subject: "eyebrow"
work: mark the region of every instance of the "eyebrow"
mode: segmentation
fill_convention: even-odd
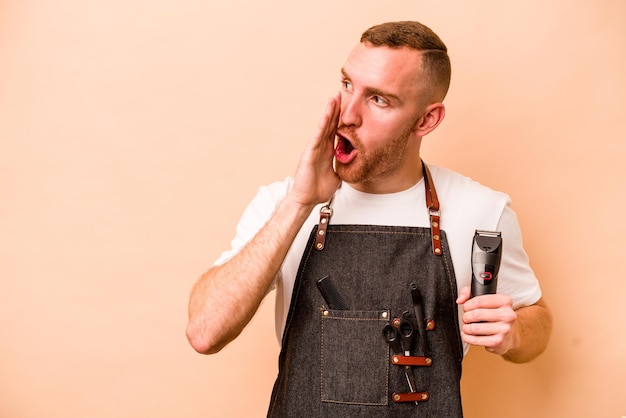
[[[366,93],[370,95],[376,95],[383,96],[394,101],[401,103],[403,101],[397,95],[377,88],[371,87],[365,87]],[[343,77],[349,81],[351,81],[351,78],[345,70],[344,68],[341,68],[341,73]]]

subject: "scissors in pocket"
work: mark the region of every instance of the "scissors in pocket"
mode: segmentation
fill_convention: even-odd
[[[395,354],[403,354],[406,356],[411,356],[411,348],[414,328],[411,322],[403,315],[397,328],[390,324],[386,324],[383,329],[383,337]],[[410,392],[417,392],[414,376],[410,365],[403,366]]]

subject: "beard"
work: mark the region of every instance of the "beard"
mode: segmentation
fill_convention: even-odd
[[[358,135],[349,129],[345,130],[349,135],[351,146],[358,151],[358,155],[354,160],[347,164],[336,162],[335,166],[335,170],[340,179],[350,184],[365,183],[387,175],[391,173],[400,165],[404,158],[407,144],[412,131],[412,126],[409,126],[406,130],[396,137],[377,148],[367,151],[363,147]]]

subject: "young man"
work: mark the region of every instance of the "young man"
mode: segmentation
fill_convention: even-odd
[[[551,316],[541,297],[540,289],[523,249],[518,224],[507,195],[491,190],[449,170],[423,164],[419,154],[422,138],[437,127],[445,116],[444,99],[450,82],[450,65],[445,44],[428,28],[416,22],[393,22],[367,29],[341,69],[342,85],[340,92],[330,100],[317,132],[304,151],[294,177],[262,188],[242,216],[233,245],[197,282],[191,293],[187,334],[194,349],[205,354],[217,352],[241,333],[270,289],[277,288],[277,332],[283,337],[278,373],[268,415],[273,416],[428,416],[462,416],[459,382],[462,358],[469,345],[478,345],[513,362],[527,362],[545,350],[551,329]],[[472,239],[476,230],[501,231],[503,245],[498,294],[470,297]],[[321,279],[331,283],[345,306],[333,309],[333,299],[324,299],[316,284]],[[383,329],[403,342],[401,346],[383,340]],[[413,327],[411,338],[401,338],[401,333]]]

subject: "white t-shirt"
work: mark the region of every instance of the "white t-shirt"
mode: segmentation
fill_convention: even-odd
[[[498,292],[512,297],[514,309],[534,304],[542,297],[540,287],[523,248],[520,229],[508,195],[490,189],[466,177],[452,171],[429,165],[440,204],[441,216],[440,225],[447,237],[458,289],[471,283],[471,250],[475,230],[501,231],[503,240],[502,259],[498,279]],[[332,203],[333,211],[329,224],[349,224],[429,227],[429,214],[426,207],[423,180],[405,191],[388,194],[369,194],[357,191],[345,183],[337,191]],[[236,234],[231,243],[231,249],[223,253],[215,264],[222,264],[241,250],[271,216],[275,208],[293,184],[293,178],[288,178],[283,181],[261,187],[244,212],[237,226]],[[297,271],[311,231],[319,221],[320,204],[312,212],[295,239],[276,278],[276,331],[279,342],[282,336]],[[459,320],[461,325],[462,306],[459,308]],[[465,353],[469,347],[464,345]]]

